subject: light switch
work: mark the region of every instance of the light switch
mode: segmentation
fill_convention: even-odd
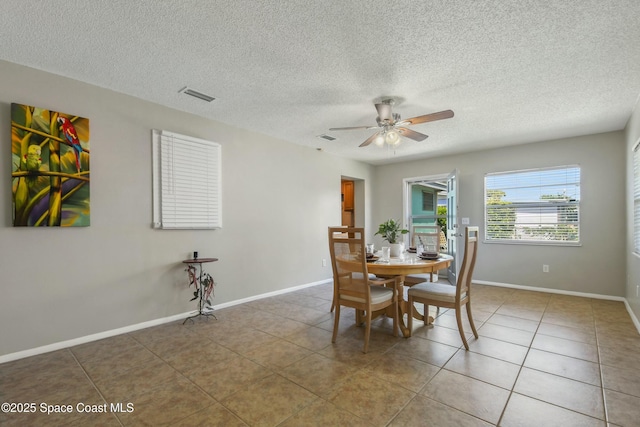
[[[469,218],[462,218],[462,220],[461,220],[463,225],[469,225],[470,223]]]

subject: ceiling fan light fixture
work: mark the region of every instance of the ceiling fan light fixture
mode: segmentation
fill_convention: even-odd
[[[382,147],[385,141],[385,138],[383,134],[381,133],[375,138],[374,143],[378,146]]]
[[[393,130],[391,130],[385,133],[385,142],[389,145],[395,146],[395,145],[399,144],[400,140],[400,137],[397,131]]]

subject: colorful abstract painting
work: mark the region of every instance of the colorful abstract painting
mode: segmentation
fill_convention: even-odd
[[[73,227],[90,225],[90,180],[89,119],[40,108],[13,103],[11,107],[12,157],[13,226],[50,226]]]

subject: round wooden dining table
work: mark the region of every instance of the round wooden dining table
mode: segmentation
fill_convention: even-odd
[[[404,321],[404,314],[408,313],[418,319],[422,320],[425,318],[418,313],[415,307],[409,307],[408,302],[404,298],[403,285],[404,287],[404,277],[413,274],[430,273],[433,278],[433,273],[437,273],[439,270],[448,268],[453,260],[452,256],[445,254],[441,254],[435,259],[422,259],[411,253],[405,253],[403,257],[391,257],[388,263],[379,259],[375,261],[366,263],[368,272],[382,277],[393,277],[400,276],[402,281],[398,290],[399,318],[399,323],[402,334],[406,337],[410,336],[409,330]]]

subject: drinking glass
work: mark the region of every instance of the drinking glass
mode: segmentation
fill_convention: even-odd
[[[374,254],[374,244],[366,244],[366,252],[367,256],[373,256]]]
[[[382,260],[387,262],[390,261],[390,247],[388,246],[383,246],[382,249]]]

